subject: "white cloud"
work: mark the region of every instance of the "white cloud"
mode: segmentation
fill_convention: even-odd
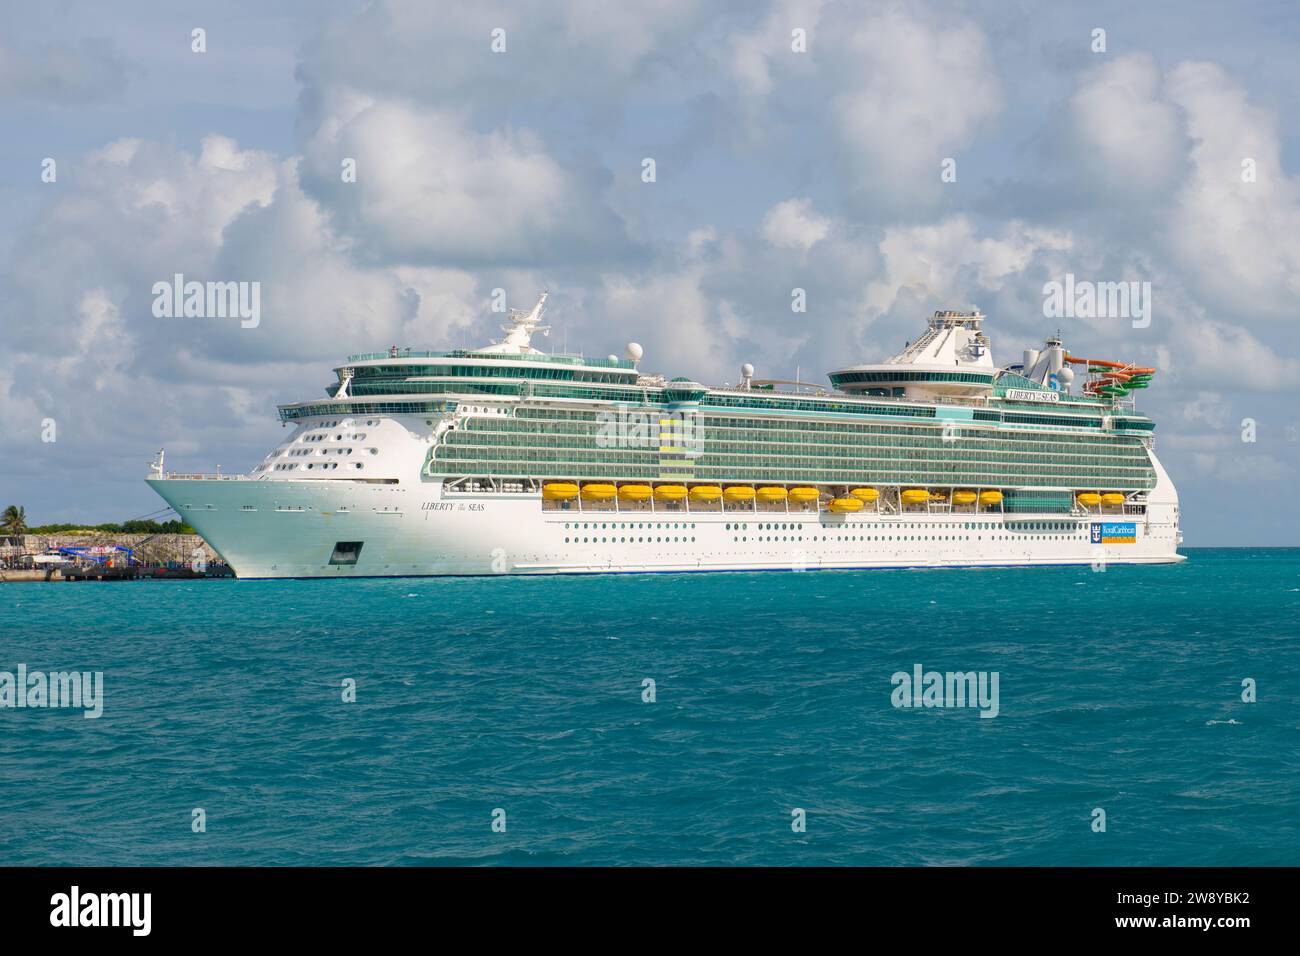
[[[644,369],[662,371],[670,375],[685,374],[712,381],[731,353],[727,317],[732,313],[728,303],[710,296],[702,287],[702,270],[697,266],[688,266],[677,271],[657,273],[635,278],[622,275],[605,275],[599,291],[587,308],[589,315],[617,315],[623,328],[636,329],[635,338],[645,349]]]
[[[1167,256],[1179,282],[1203,305],[1234,318],[1292,319],[1300,287],[1300,181],[1288,176],[1282,164],[1276,116],[1251,102],[1245,89],[1217,64],[1184,61],[1163,75],[1150,54],[1128,54],[1088,73],[1070,101],[1074,156],[1097,200],[1123,217],[1130,207],[1140,208],[1150,227],[1134,238],[1150,252]],[[1255,182],[1243,182],[1243,164],[1253,162]],[[1123,247],[1132,244],[1127,236],[1118,237]]]
[[[1070,152],[1083,168],[1096,179],[1099,189],[1122,194],[1128,201],[1171,193],[1183,175],[1189,146],[1180,109],[1166,97],[1160,71],[1150,53],[1136,53],[1116,57],[1088,74],[1070,100],[1074,137]]]
[[[806,66],[810,59],[815,60],[823,41],[817,30],[825,0],[779,0],[770,6],[766,15],[753,29],[733,34],[726,48],[726,68],[744,95],[750,98],[762,98],[772,92],[774,86],[773,71],[794,71]],[[792,48],[793,40],[792,32],[795,28],[804,31],[805,51],[797,54]],[[828,47],[834,37],[826,37]]]
[[[197,154],[144,140],[119,141],[88,157],[62,196],[42,212],[4,272],[7,351],[4,401],[54,418],[85,460],[100,460],[127,447],[153,447],[163,438],[182,452],[189,429],[200,429],[216,442],[224,432],[247,442],[255,423],[272,424],[275,403],[320,394],[332,365],[351,351],[366,351],[396,343],[434,344],[474,321],[481,305],[475,276],[438,267],[388,267],[357,262],[347,239],[336,234],[324,209],[298,188],[295,163],[241,148],[228,138],[208,137]],[[194,280],[259,282],[262,290],[261,324],[253,330],[227,319],[158,319],[152,314],[153,282],[169,281],[177,271]],[[0,449],[29,440],[33,422],[3,416]],[[159,398],[148,402],[149,415],[135,414],[143,397]]]
[[[1003,225],[1000,236],[978,236],[975,224],[967,217],[957,215],[929,225],[890,227],[879,245],[885,264],[884,272],[869,288],[867,299],[869,310],[877,315],[889,310],[902,290],[941,302],[952,303],[952,307],[970,303],[969,296],[982,292],[995,292],[1022,277],[1035,257],[1071,249],[1075,240],[1067,233],[1032,227],[1016,220]]]
[[[463,114],[423,108],[405,101],[377,100],[358,93],[340,93],[305,147],[310,191],[328,201],[364,254],[386,261],[438,263],[545,261],[559,257],[606,256],[627,246],[621,225],[600,199],[604,184],[594,171],[584,179],[561,166],[548,152],[537,134],[503,127],[488,133],[477,133]],[[346,157],[356,160],[356,183],[343,182],[341,164]]]
[[[1180,193],[1169,227],[1170,246],[1195,288],[1215,305],[1233,314],[1295,321],[1295,303],[1300,297],[1300,184],[1283,169],[1275,116],[1250,102],[1244,89],[1215,64],[1185,62],[1172,71],[1168,79],[1172,97],[1185,112],[1188,132],[1194,144],[1191,153],[1193,170]],[[1242,160],[1255,161],[1257,181],[1242,182]]]
[[[767,242],[779,248],[792,248],[807,251],[826,237],[830,229],[830,220],[813,212],[810,199],[788,199],[772,207],[765,215],[760,225],[760,234]]]
[[[898,212],[938,200],[941,162],[971,143],[979,129],[1001,111],[1003,102],[998,66],[982,31],[973,23],[938,14],[930,22],[899,7],[863,16],[856,10],[843,10],[822,30],[842,33],[842,45],[836,61],[836,80],[829,110],[845,148],[845,176],[860,202]]]
[[[1186,423],[1203,425],[1212,429],[1223,429],[1229,422],[1230,406],[1221,393],[1212,391],[1200,391],[1179,405],[1180,418]]]
[[[1176,369],[1182,381],[1213,381],[1220,387],[1228,387],[1251,391],[1292,391],[1300,380],[1300,361],[1278,354],[1276,349],[1261,341],[1247,329],[1225,322],[1203,319],[1186,319],[1178,325],[1176,338],[1171,344]]]

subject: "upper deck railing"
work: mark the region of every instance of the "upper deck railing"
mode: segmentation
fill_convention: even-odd
[[[629,359],[590,358],[578,355],[556,354],[509,354],[485,353],[464,349],[444,351],[418,350],[400,348],[379,352],[349,354],[347,362],[375,361],[389,359],[428,358],[478,359],[501,363],[508,363],[517,361],[551,363],[604,368],[635,369],[634,363]]]

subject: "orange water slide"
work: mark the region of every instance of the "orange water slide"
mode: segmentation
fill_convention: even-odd
[[[1134,366],[1129,363],[1075,357],[1067,353],[1064,356],[1064,361],[1071,364],[1081,364],[1091,366],[1117,369],[1129,375],[1142,374],[1154,374],[1156,369],[1152,367],[1140,367]]]

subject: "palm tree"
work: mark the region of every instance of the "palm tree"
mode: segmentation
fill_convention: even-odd
[[[27,529],[25,521],[25,510],[22,506],[9,505],[0,516],[0,528],[7,534],[15,536],[24,534]]]

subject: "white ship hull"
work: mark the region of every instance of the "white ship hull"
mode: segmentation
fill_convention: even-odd
[[[640,346],[629,343],[626,360],[546,355],[528,345],[547,301],[545,292],[530,313],[512,309],[505,339],[481,350],[445,353],[399,350],[350,357],[323,399],[280,406],[282,422],[296,426],[247,477],[168,475],[161,450],[149,484],[244,578],[281,578],[1140,564],[1179,562],[1178,493],[1151,450],[1150,423],[1120,402],[1129,388],[1145,388],[1154,369],[1070,356],[1054,338],[1043,353],[1029,349],[1018,373],[995,367],[979,313],[938,312],[918,340],[884,364],[854,366],[831,374],[837,392],[777,391],[742,367],[743,387],[719,389],[639,372]],[[1080,397],[1068,392],[1076,363],[1091,376]]]
[[[1034,515],[906,513],[902,515],[752,512],[678,512],[543,510],[540,494],[444,494],[440,482],[415,485],[370,485],[331,481],[265,481],[198,479],[153,479],[149,482],[243,578],[289,578],[397,576],[923,568],[1058,565],[1156,564],[1180,561],[1176,506],[1150,504],[1145,515]],[[1132,543],[1095,544],[1094,524],[1133,524]],[[354,563],[330,563],[340,542],[360,542]]]

